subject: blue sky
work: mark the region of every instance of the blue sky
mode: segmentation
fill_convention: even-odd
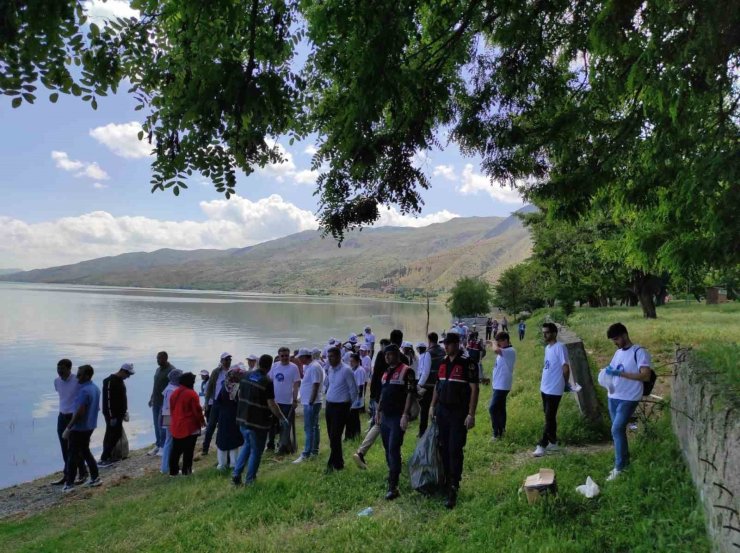
[[[192,177],[189,188],[176,197],[169,192],[150,193],[150,157],[136,136],[142,112],[134,111],[134,102],[122,85],[120,94],[99,99],[97,112],[77,98],[61,96],[56,104],[48,102],[48,93],[40,89],[36,103],[11,109],[9,97],[0,97],[0,239],[0,267],[38,268],[131,251],[150,251],[163,247],[190,249],[202,247],[220,248],[245,246],[315,227],[314,173],[310,173],[311,141],[289,146],[287,140],[277,140],[287,154],[288,162],[239,178],[236,197],[228,201],[200,177]],[[479,159],[463,157],[453,144],[442,151],[421,152],[418,161],[431,180],[432,188],[424,194],[425,205],[419,220],[392,210],[384,212],[380,224],[419,226],[459,216],[507,215],[522,205],[515,192],[491,185],[479,170]],[[104,10],[122,9],[125,3],[108,1]]]

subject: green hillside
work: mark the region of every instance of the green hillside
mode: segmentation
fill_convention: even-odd
[[[332,238],[323,238],[318,231],[306,231],[243,249],[186,251],[164,250],[148,253],[133,253],[87,261],[77,264],[25,272],[3,277],[15,281],[151,287],[232,290],[291,293],[304,293],[310,291],[344,294],[382,295],[415,288],[433,291],[447,291],[460,276],[482,276],[493,281],[504,269],[525,259],[532,252],[529,234],[516,216],[507,218],[493,217],[456,218],[446,222],[419,228],[380,227],[348,233],[340,248]]]
[[[326,476],[322,474],[328,453],[324,434],[319,461],[293,466],[290,460],[265,456],[256,486],[233,490],[228,477],[212,469],[213,455],[196,463],[196,475],[187,479],[148,475],[67,499],[62,506],[19,520],[0,522],[0,540],[4,551],[210,552],[215,551],[253,552],[343,551],[374,552],[499,551],[516,552],[709,551],[702,510],[669,424],[669,410],[631,434],[633,464],[616,482],[604,483],[613,461],[607,426],[585,427],[572,397],[565,397],[559,415],[559,433],[567,453],[538,460],[529,455],[541,430],[542,420],[538,386],[543,351],[535,329],[544,312],[534,313],[526,340],[514,343],[519,355],[509,405],[508,434],[503,441],[491,444],[487,412],[490,389],[483,389],[475,428],[469,435],[459,507],[452,511],[445,510],[441,500],[425,498],[409,490],[407,474],[402,475],[401,498],[391,503],[383,500],[386,470],[380,443],[369,454],[370,471],[360,472],[350,461],[345,471]],[[709,338],[730,344],[740,333],[740,310],[737,305],[711,306],[676,304],[660,308],[658,321],[644,321],[638,308],[578,310],[571,320],[573,328],[584,336],[595,369],[611,355],[613,346],[604,336],[606,325],[619,319],[627,325],[635,341],[651,349],[660,374],[665,374],[676,334],[684,344],[701,347]],[[525,476],[544,466],[556,469],[559,497],[530,507],[518,490]],[[591,475],[602,488],[602,495],[588,501],[573,489]],[[404,445],[404,459],[408,459],[415,441],[413,425]],[[370,505],[375,511],[371,517],[357,517],[357,513]],[[488,373],[492,360],[489,356],[485,367]]]

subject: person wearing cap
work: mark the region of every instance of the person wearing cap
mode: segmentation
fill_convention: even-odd
[[[268,375],[273,380],[276,403],[283,414],[290,422],[291,428],[291,435],[295,436],[295,413],[298,403],[298,394],[301,382],[301,377],[297,366],[290,361],[290,349],[282,346],[278,351],[278,359],[273,365]],[[280,433],[280,424],[275,424],[269,434],[267,446],[268,450],[274,450],[274,440]],[[283,448],[278,450],[277,454],[293,453],[294,450],[287,451]]]
[[[400,348],[403,341],[403,332],[398,329],[394,329],[390,334],[390,338],[381,340],[381,345],[384,348],[376,357],[370,387],[370,400],[371,424],[359,448],[353,456],[353,458],[358,467],[362,469],[367,469],[367,464],[364,457],[380,435],[380,429],[379,425],[375,424],[377,403],[379,402],[382,386],[382,376],[386,372],[388,365],[384,354],[384,350],[388,345],[394,344]],[[404,353],[400,353],[400,362],[409,365],[409,359]]]
[[[386,461],[389,469],[388,478],[388,487],[385,500],[393,500],[399,496],[398,484],[402,466],[401,449],[405,432],[408,427],[410,410],[415,394],[416,389],[415,374],[412,368],[400,362],[400,351],[397,345],[391,344],[385,348],[384,353],[386,358],[387,368],[382,377],[382,388],[376,416],[376,423],[380,428],[382,442],[386,452]]]
[[[66,483],[68,470],[73,472],[72,479],[77,484],[83,484],[88,475],[84,462],[81,458],[76,466],[69,466],[69,445],[68,440],[62,437],[64,430],[73,416],[75,400],[77,395],[79,384],[77,379],[72,373],[72,362],[68,359],[60,359],[57,364],[57,377],[54,381],[54,386],[59,398],[59,412],[57,420],[57,432],[64,464],[62,477],[51,484],[58,487]],[[80,477],[75,480],[77,473]]]
[[[273,423],[273,417],[277,418],[283,427],[287,427],[290,423],[280,410],[275,402],[274,383],[267,375],[273,364],[273,358],[269,355],[262,355],[258,360],[257,369],[245,373],[239,383],[237,394],[238,401],[236,419],[240,426],[240,430],[244,439],[244,444],[237,459],[232,475],[232,483],[236,486],[242,486],[241,476],[246,466],[246,484],[254,483],[264,450],[268,432]]]
[[[418,358],[414,350],[414,345],[408,341],[404,341],[401,346],[401,350],[406,356],[409,360],[408,366],[413,370],[415,374],[418,374]]]
[[[372,358],[370,353],[371,347],[366,343],[364,343],[359,346],[359,353],[362,366],[366,373],[366,381],[370,380],[372,376]],[[365,386],[366,391],[367,386]]]
[[[122,437],[124,420],[128,420],[127,393],[124,381],[135,373],[132,363],[124,363],[119,370],[103,380],[102,395],[102,410],[106,424],[106,428],[103,443],[103,449],[98,466],[102,468],[110,466],[114,461],[112,456],[113,450]]]
[[[225,383],[227,373],[231,366],[232,356],[227,351],[221,354],[219,364],[211,373],[206,389],[205,402],[210,410],[202,447],[202,455],[207,455],[209,451],[211,440],[218,424],[220,405],[218,399],[220,393]]]
[[[200,371],[201,382],[199,394],[199,398],[203,398],[204,403],[205,405],[205,395],[207,384],[210,378],[210,374],[208,370],[204,369]],[[208,406],[204,405],[206,412],[206,420],[208,417]]]
[[[258,358],[255,354],[251,354],[246,357],[247,363],[247,371],[250,371],[255,370],[257,364]]]
[[[436,332],[432,332],[428,334],[428,344],[418,343],[420,355],[419,359],[417,392],[419,399],[420,408],[418,437],[421,437],[427,429],[429,416],[429,410],[434,389],[436,384],[439,367],[445,356],[445,351],[443,347],[438,344],[439,338]],[[422,353],[421,344],[425,346]]]
[[[439,431],[439,448],[447,481],[447,499],[445,504],[448,509],[455,508],[463,466],[463,452],[467,437],[467,432],[474,427],[479,391],[479,377],[477,368],[460,351],[460,334],[451,330],[445,339],[446,356],[439,367],[438,380],[434,390],[430,408]]]
[[[302,347],[298,352],[298,358],[303,363],[304,369],[299,392],[300,397],[303,407],[303,412],[305,443],[303,452],[293,463],[298,464],[314,456],[318,455],[320,436],[319,418],[322,405],[322,392],[324,377],[324,371],[319,362],[315,359],[316,355],[320,356],[320,350],[311,351]]]
[[[344,462],[342,448],[342,437],[350,413],[351,405],[358,400],[357,386],[351,369],[341,361],[340,348],[334,347],[327,350],[328,358],[327,373],[324,382],[324,395],[326,403],[325,417],[330,444],[330,455],[328,461],[327,472],[344,469]]]
[[[376,336],[371,332],[371,327],[367,326],[364,330],[364,342],[368,345],[370,358],[374,355]]]
[[[152,411],[155,435],[155,445],[146,455],[160,455],[160,450],[164,444],[165,438],[161,431],[160,421],[163,397],[163,392],[168,383],[168,373],[175,368],[168,360],[168,353],[165,351],[161,351],[156,355],[157,368],[154,373],[152,393],[148,404]]]
[[[179,386],[179,382],[183,372],[178,369],[173,369],[168,375],[169,382],[163,393],[163,404],[161,414],[161,424],[162,430],[165,434],[165,442],[162,451],[162,457],[160,467],[162,474],[169,474],[169,459],[172,449],[173,438],[170,431],[171,421],[171,395]]]

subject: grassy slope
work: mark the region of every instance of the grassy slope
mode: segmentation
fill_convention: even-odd
[[[320,461],[297,466],[265,456],[257,486],[233,491],[226,477],[198,462],[193,479],[171,479],[153,475],[94,492],[86,501],[71,500],[63,506],[23,520],[0,523],[0,540],[4,551],[283,551],[516,551],[708,551],[702,512],[666,417],[652,425],[649,433],[640,432],[633,442],[633,465],[623,478],[606,486],[604,477],[613,464],[610,448],[596,447],[539,461],[528,456],[541,428],[538,386],[542,349],[531,333],[518,347],[519,356],[514,389],[510,395],[508,433],[506,440],[491,445],[486,409],[491,390],[483,390],[477,425],[468,440],[460,505],[448,513],[438,500],[428,500],[410,491],[404,474],[401,499],[389,504],[383,500],[385,470],[380,443],[369,454],[370,470],[362,473],[350,464],[344,472],[324,477],[325,444]],[[622,319],[637,341],[654,351],[658,362],[667,361],[674,335],[691,335],[682,325],[684,320],[700,344],[708,335],[732,341],[740,332],[736,307],[671,306],[660,311],[658,321],[643,321],[636,309],[582,310],[573,317],[573,325],[584,337],[597,366],[610,356],[611,344],[603,337],[606,324]],[[529,507],[517,491],[523,478],[543,465],[555,468],[561,492],[556,500]],[[583,428],[573,399],[566,396],[559,417],[561,441],[570,446],[603,440],[609,433],[605,427]],[[589,501],[573,490],[590,474],[602,487],[602,495]],[[376,510],[372,517],[358,519],[357,512],[370,505]],[[415,442],[410,432],[403,450],[407,459]]]

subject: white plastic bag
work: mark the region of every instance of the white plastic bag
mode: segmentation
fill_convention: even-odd
[[[609,393],[614,393],[615,389],[614,384],[614,377],[610,376],[611,375],[606,374],[606,368],[604,368],[599,371],[598,378],[598,383],[609,391]]]
[[[598,485],[594,482],[590,476],[588,476],[585,484],[576,487],[576,491],[583,495],[587,498],[592,498],[600,494],[600,489]]]

